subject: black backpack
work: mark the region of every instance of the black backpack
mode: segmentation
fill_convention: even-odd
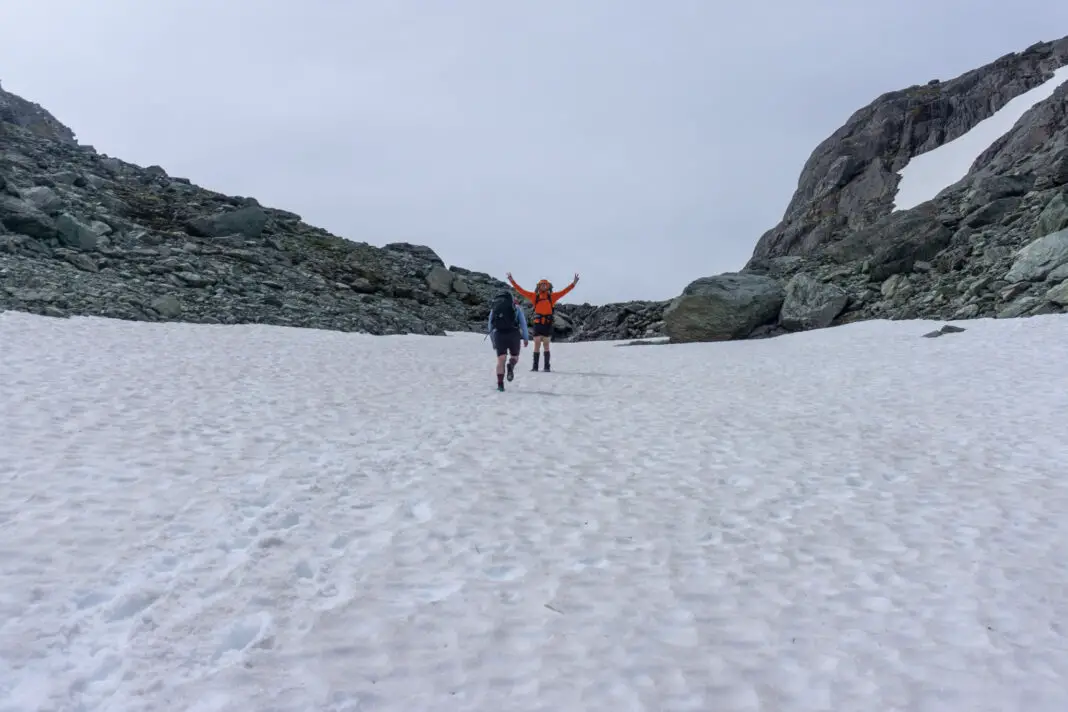
[[[516,314],[516,308],[513,302],[511,295],[507,293],[503,293],[496,296],[491,305],[493,330],[498,331],[505,331],[518,329],[519,326]]]

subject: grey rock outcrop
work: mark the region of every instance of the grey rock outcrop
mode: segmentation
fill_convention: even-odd
[[[0,122],[18,126],[37,136],[51,140],[76,146],[75,134],[67,127],[58,121],[53,115],[36,103],[28,101],[14,94],[9,93],[0,88]]]
[[[1068,81],[1058,87],[1050,97],[1036,104],[976,158],[966,175],[928,201],[908,210],[892,210],[899,170],[912,158],[962,135],[1018,95],[1051,78],[1053,71],[1068,64],[1068,37],[1004,57],[950,81],[885,94],[860,111],[818,147],[804,167],[797,190],[781,223],[760,238],[742,274],[760,274],[783,285],[785,295],[776,323],[757,326],[746,337],[752,338],[871,319],[935,319],[1008,318],[1064,312],[1068,307],[1068,113]],[[707,315],[717,318],[722,307],[708,308]]]
[[[924,85],[884,94],[853,114],[846,123],[818,146],[803,167],[797,189],[786,210],[782,221],[763,235],[757,243],[751,262],[777,256],[815,254],[853,232],[871,227],[891,213],[900,177],[898,173],[912,158],[962,136],[1013,99],[1048,80],[1053,71],[1068,63],[1068,37],[1054,42],[1038,43],[1020,53],[1014,53],[946,82],[934,80]],[[1043,143],[1044,132],[1035,121],[1031,130],[1021,131],[991,147],[976,163],[999,173],[1025,152],[1027,144]],[[1053,161],[1046,155],[1037,160],[1047,177],[1057,181],[1067,157]],[[1055,154],[1060,148],[1050,145],[1047,149]]]
[[[303,222],[299,215],[260,205],[254,198],[227,196],[201,188],[156,166],[141,168],[77,144],[73,133],[40,107],[0,90],[0,303],[0,307],[53,316],[82,315],[153,321],[178,320],[205,323],[259,323],[384,334],[397,333],[442,334],[446,331],[484,331],[490,297],[508,285],[487,275],[456,267],[449,268],[429,247],[400,243],[381,248],[340,238]]]
[[[224,195],[203,189],[156,166],[141,168],[78,144],[73,132],[40,106],[0,90],[0,307],[56,316],[103,316],[135,320],[216,323],[261,323],[386,334],[401,333],[442,334],[446,331],[484,331],[490,297],[510,287],[486,274],[446,264],[431,247],[407,242],[391,243],[379,248],[335,236],[307,224],[293,213],[260,205],[254,198]],[[564,340],[621,340],[662,335],[665,302],[635,302],[597,306],[564,302],[558,307],[554,337]]]
[[[660,337],[664,335],[664,312],[671,301],[632,301],[595,306],[582,304],[561,303],[557,308],[557,317],[554,324],[554,338],[571,341],[608,341]]]

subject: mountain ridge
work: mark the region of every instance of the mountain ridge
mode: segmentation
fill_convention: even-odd
[[[977,157],[966,176],[928,201],[907,210],[893,210],[901,171],[912,160],[957,138],[1068,63],[1067,37],[1010,53],[947,81],[934,80],[877,96],[817,145],[802,167],[797,186],[780,221],[756,240],[751,257],[740,270],[697,279],[673,299],[600,305],[561,303],[555,337],[568,340],[635,339],[667,335],[674,342],[756,338],[868,319],[1012,317],[1065,311],[1068,295],[1061,295],[1061,233],[1068,225],[1068,82],[1035,106]],[[154,321],[180,320],[213,323],[260,323],[385,334],[483,331],[490,297],[509,286],[488,274],[446,264],[430,247],[401,242],[378,247],[333,235],[290,212],[262,206],[254,198],[225,195],[168,175],[162,166],[138,167],[77,143],[74,133],[41,106],[0,90],[0,307],[56,316],[87,315]],[[1041,255],[1052,267],[1035,266]],[[1062,253],[1068,264],[1067,236]]]
[[[806,161],[782,220],[758,239],[750,259],[740,271],[702,277],[688,285],[664,310],[666,334],[675,342],[757,338],[869,319],[939,319],[1004,318],[1064,312],[1068,303],[1059,268],[1068,261],[1068,111],[1068,81],[1033,106],[1011,128],[978,155],[963,178],[943,188],[931,199],[904,211],[893,209],[902,170],[915,157],[928,153],[965,134],[1016,97],[1043,84],[1068,64],[1067,37],[1003,56],[946,82],[937,80],[880,95],[819,144]]]
[[[484,331],[491,295],[510,289],[505,282],[482,272],[446,264],[431,247],[403,242],[378,246],[338,236],[307,223],[290,211],[263,206],[255,198],[227,195],[169,175],[161,165],[143,167],[97,152],[93,146],[78,144],[74,132],[43,107],[0,88],[0,310],[11,309],[58,317],[80,315],[151,321],[184,321],[225,324],[256,323],[384,334],[444,334],[448,331]],[[561,304],[557,336],[564,339],[582,332],[599,339],[605,326],[630,333],[658,334],[641,307],[625,304],[604,306]]]

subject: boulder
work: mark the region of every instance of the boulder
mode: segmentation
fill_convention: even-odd
[[[839,287],[833,284],[822,282],[805,273],[798,273],[793,276],[786,285],[784,299],[779,315],[779,322],[782,327],[792,331],[824,328],[830,325],[845,307],[848,301],[848,295]]]
[[[0,195],[0,221],[6,228],[12,232],[43,240],[54,238],[57,234],[55,221],[28,201],[3,195]]]
[[[38,209],[47,214],[54,215],[63,209],[64,205],[63,201],[60,197],[52,188],[45,186],[37,186],[21,191],[22,197]]]
[[[89,226],[80,221],[68,213],[63,213],[57,219],[55,223],[59,233],[60,241],[67,246],[82,250],[96,250],[100,235]]]
[[[722,274],[698,279],[688,285],[664,312],[664,328],[673,343],[717,341],[745,338],[757,328],[776,319],[784,300],[784,290],[778,281],[768,276],[743,272]]]
[[[1036,228],[1036,234],[1042,236],[1068,228],[1068,199],[1063,191],[1056,194],[1046,205],[1039,216]]]
[[[1048,290],[1045,295],[1046,300],[1062,307],[1068,307],[1068,281],[1064,281],[1058,285]]]
[[[450,294],[453,290],[453,282],[456,276],[443,266],[435,264],[431,269],[425,278],[427,285],[431,292],[446,296]]]
[[[264,209],[255,205],[250,205],[239,209],[208,215],[202,215],[187,221],[186,228],[189,234],[200,237],[222,237],[232,235],[240,235],[250,238],[260,237],[268,220],[268,216]]]
[[[1044,279],[1054,270],[1068,263],[1068,230],[1063,230],[1043,236],[1032,242],[1019,251],[1012,266],[1004,277],[1008,282],[1040,281]]]

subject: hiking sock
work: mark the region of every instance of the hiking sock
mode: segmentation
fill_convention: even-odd
[[[535,351],[533,354],[533,364],[532,371],[538,371],[539,367],[539,362],[540,352]]]
[[[497,374],[497,385],[499,390],[503,390],[504,386],[504,374]]]
[[[550,353],[547,349],[544,354],[544,371],[548,372],[551,370],[550,365]]]

